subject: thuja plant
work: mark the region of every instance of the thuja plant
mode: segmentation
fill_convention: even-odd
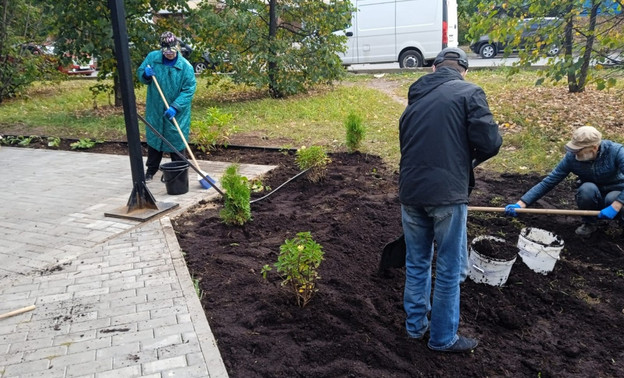
[[[315,183],[320,181],[325,177],[327,170],[327,166],[331,161],[323,147],[319,146],[312,146],[308,148],[304,146],[297,150],[295,161],[301,171],[308,169],[307,178],[310,182]]]
[[[345,122],[346,134],[346,146],[350,153],[351,152],[358,150],[361,146],[365,133],[365,128],[363,124],[362,118],[353,112],[351,112],[348,116]]]
[[[303,307],[308,304],[314,294],[318,291],[316,285],[317,280],[321,278],[318,272],[319,265],[323,259],[323,255],[322,246],[315,242],[312,237],[310,232],[299,232],[295,238],[285,240],[285,243],[280,246],[280,253],[278,257],[278,261],[274,264],[278,274],[283,278],[281,284],[294,294],[298,306]],[[265,279],[267,274],[272,268],[267,264],[262,269],[261,273]]]
[[[233,225],[242,225],[251,219],[251,214],[250,201],[251,191],[246,177],[242,176],[238,173],[238,165],[234,164],[227,168],[221,180],[222,187],[224,191],[224,207],[220,212],[220,217],[226,224]]]

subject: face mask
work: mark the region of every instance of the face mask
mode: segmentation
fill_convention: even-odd
[[[594,152],[594,151],[589,150],[591,151],[580,152],[575,155],[577,161],[589,161],[595,159],[596,155]]]

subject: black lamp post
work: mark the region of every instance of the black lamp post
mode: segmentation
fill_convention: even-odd
[[[146,185],[143,165],[141,145],[133,83],[133,78],[129,52],[127,30],[123,0],[109,0],[108,5],[111,12],[116,60],[120,83],[127,137],[133,184],[133,189],[126,206],[109,213],[105,213],[105,216],[127,218],[144,221],[179,205],[174,203],[157,203]]]

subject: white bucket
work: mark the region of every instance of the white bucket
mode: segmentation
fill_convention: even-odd
[[[559,259],[560,253],[564,246],[563,240],[549,231],[537,228],[522,228],[518,241],[519,254],[525,264],[532,270],[545,275],[553,270],[556,262]]]
[[[484,283],[493,286],[501,286],[505,284],[508,278],[511,269],[516,259],[516,257],[510,260],[502,260],[482,255],[473,248],[474,243],[485,238],[500,242],[505,242],[505,240],[491,236],[479,236],[473,240],[470,247],[469,260],[469,276],[475,283]]]

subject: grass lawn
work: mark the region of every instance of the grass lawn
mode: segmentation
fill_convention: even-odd
[[[344,81],[333,86],[317,87],[308,93],[283,99],[270,99],[257,89],[236,85],[226,78],[219,80],[200,78],[193,104],[193,134],[197,134],[197,123],[210,123],[215,113],[231,115],[231,120],[213,132],[215,139],[224,140],[236,133],[289,141],[281,147],[321,145],[332,151],[345,149],[344,122],[351,111],[363,118],[367,133],[360,151],[382,156],[390,165],[397,166],[399,157],[398,138],[398,120],[404,108],[403,102],[409,86],[425,72],[400,74],[387,74],[380,78],[364,74],[349,74]],[[505,139],[501,153],[485,165],[490,169],[513,172],[531,171],[546,173],[561,157],[563,145],[574,128],[584,125],[593,125],[603,132],[605,138],[624,143],[624,85],[621,73],[617,87],[608,91],[599,91],[592,87],[579,94],[569,94],[565,84],[534,86],[538,76],[537,71],[525,71],[511,77],[507,76],[505,69],[470,71],[466,79],[484,88],[493,113]],[[93,95],[90,88],[98,82],[82,80],[68,80],[55,83],[39,83],[31,87],[24,96],[0,103],[0,135],[28,135],[100,140],[125,140],[125,127],[122,109],[115,109],[109,105],[112,100],[107,94]],[[139,84],[135,89],[138,111],[144,113],[145,86]],[[145,128],[140,124],[142,134]]]

